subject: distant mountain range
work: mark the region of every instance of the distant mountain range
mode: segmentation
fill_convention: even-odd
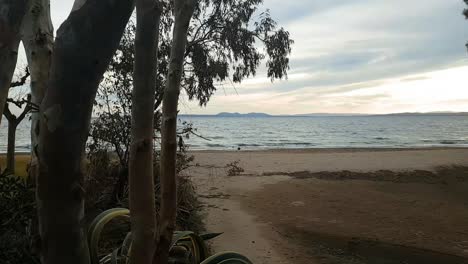
[[[348,113],[308,113],[304,114],[282,115],[272,115],[265,113],[259,113],[255,112],[247,113],[240,113],[236,112],[232,113],[228,112],[223,112],[213,115],[191,115],[183,114],[179,116],[204,117],[315,117],[338,116],[468,116],[468,112],[448,112],[439,111],[437,112],[423,112],[425,113],[417,112],[391,113],[392,114],[370,114]]]

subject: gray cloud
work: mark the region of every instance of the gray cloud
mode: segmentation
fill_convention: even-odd
[[[292,26],[288,27],[296,43],[294,47],[305,54],[295,54],[291,62],[291,73],[314,73],[321,72],[320,77],[305,81],[303,80],[278,86],[278,90],[285,89],[289,91],[306,87],[342,85],[421,73],[446,67],[466,57],[466,51],[464,44],[468,38],[468,28],[461,14],[464,6],[461,0],[414,0],[410,2],[401,0],[392,1],[359,0],[355,1],[322,1],[298,1],[292,6],[302,6],[301,14],[307,10],[309,14],[296,17],[292,14],[278,16]],[[295,13],[295,8],[289,9],[285,4],[279,8],[287,13]],[[264,4],[276,3],[279,1],[271,0]],[[272,11],[278,6],[271,5]],[[307,53],[318,54],[308,56]]]
[[[468,39],[468,23],[461,14],[464,7],[463,0],[326,0],[296,0],[292,1],[274,0],[265,0],[262,9],[269,8],[273,17],[290,32],[295,42],[291,59],[290,77],[288,81],[276,81],[272,84],[267,81],[254,87],[250,84],[236,86],[238,94],[245,95],[260,93],[276,94],[279,98],[285,94],[300,93],[306,89],[308,94],[300,99],[304,102],[337,94],[381,85],[388,79],[399,79],[403,82],[422,80],[427,72],[449,68],[455,65],[468,65],[467,54],[465,44]],[[55,29],[67,17],[73,3],[73,0],[50,0]],[[237,96],[231,85],[225,85],[227,95]],[[257,74],[257,78],[267,77],[263,64]],[[362,103],[368,98],[357,98],[352,103]],[[219,95],[224,96],[224,91],[220,88]],[[406,77],[409,75],[419,75],[423,77]],[[386,99],[382,96],[370,99]]]

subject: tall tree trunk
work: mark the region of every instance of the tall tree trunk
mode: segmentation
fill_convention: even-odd
[[[92,108],[98,85],[116,49],[134,7],[133,0],[87,0],[84,4],[72,12],[58,30],[52,58],[48,88],[40,108],[40,144],[38,148],[39,170],[36,191],[41,239],[41,262],[48,264],[86,264],[90,262],[84,222],[84,206],[83,171],[82,164],[85,146],[88,135]]]
[[[143,264],[151,264],[154,256],[156,233],[156,214],[154,193],[153,166],[153,122],[154,118],[153,111],[155,96],[157,53],[160,14],[159,3],[155,0],[136,0],[136,7],[137,21],[135,43],[134,82],[132,101],[132,122],[131,133],[132,141],[130,147],[129,174],[131,220],[133,240],[130,259],[130,263]]]
[[[16,66],[19,43],[20,43],[20,28],[27,9],[29,0],[0,0],[0,124],[3,114],[3,112],[14,71]]]
[[[32,98],[31,102],[36,105],[40,105],[45,94],[48,85],[50,64],[53,45],[53,27],[50,15],[50,0],[31,0],[30,7],[24,19],[22,30],[22,39],[26,54],[29,68],[31,75],[31,92]],[[31,116],[31,161],[29,169],[29,178],[33,183],[37,175],[37,150],[39,135],[39,112],[33,112]]]
[[[196,0],[174,0],[174,8],[175,22],[173,32],[173,38],[167,80],[163,98],[161,140],[160,182],[161,186],[161,207],[159,229],[159,236],[155,256],[154,263],[163,264],[168,263],[168,257],[169,249],[175,227],[177,201],[176,192],[176,163],[177,141],[176,129],[177,125],[177,113],[181,79],[183,68],[184,56],[187,40],[187,33],[190,21],[196,4]]]
[[[7,166],[6,168],[8,172],[14,174],[15,172],[15,140],[17,124],[15,121],[9,121],[8,124],[8,133],[7,158]]]

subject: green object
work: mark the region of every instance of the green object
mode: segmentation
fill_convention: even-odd
[[[208,258],[199,264],[252,264],[252,262],[246,257],[238,253],[234,252],[220,252]]]
[[[203,264],[252,264],[244,255],[233,252],[224,252],[209,256],[205,241],[218,237],[221,233],[210,233],[198,235],[191,231],[174,231],[171,249],[172,256],[170,256],[172,261],[178,263]],[[132,241],[131,231],[127,233],[123,241],[121,246],[115,249],[109,254],[99,259],[98,252],[98,247],[102,231],[107,224],[116,218],[122,217],[126,219],[130,220],[130,211],[125,208],[115,208],[104,211],[100,214],[92,221],[88,230],[88,241],[90,250],[91,264],[129,264],[129,258]]]
[[[107,223],[114,219],[118,217],[122,217],[130,219],[130,211],[125,208],[115,208],[104,211],[100,214],[92,221],[88,230],[88,242],[90,250],[91,263],[93,264],[106,263],[110,263],[109,257],[107,256],[100,260],[99,261],[98,254],[98,246],[102,231]],[[113,254],[111,254],[111,260]]]

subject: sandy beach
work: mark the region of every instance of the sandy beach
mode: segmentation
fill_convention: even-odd
[[[214,251],[234,250],[244,254],[257,263],[468,263],[468,149],[323,149],[301,150],[235,151],[204,151],[194,152],[196,165],[184,172],[194,180],[203,203],[208,231],[225,233],[211,243]],[[226,165],[236,160],[244,170],[240,175],[228,176]]]

